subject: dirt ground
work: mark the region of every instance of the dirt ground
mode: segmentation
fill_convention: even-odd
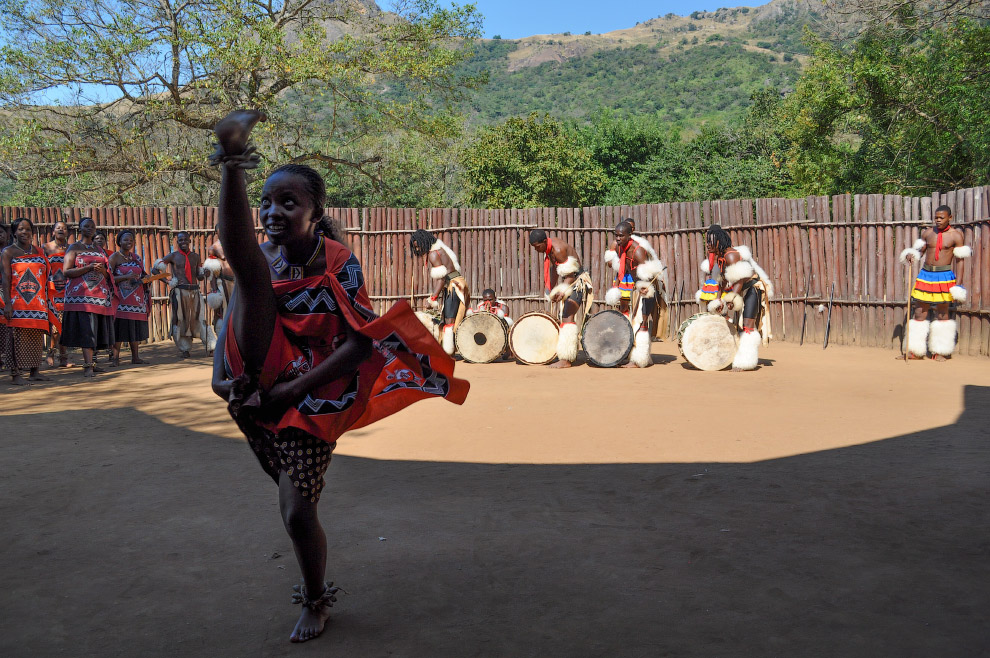
[[[906,364],[881,350],[775,344],[762,350],[762,368],[752,373],[704,373],[685,368],[671,342],[654,345],[656,366],[643,371],[581,367],[563,371],[505,363],[457,366],[473,387],[464,407],[431,400],[340,440],[320,507],[330,546],[329,577],[345,589],[325,636],[301,646],[286,641],[299,611],[289,601],[298,570],[278,515],[275,490],[209,388],[209,364],[204,356],[180,363],[168,344],[147,349],[152,366],[128,367],[86,382],[77,370],[50,372],[56,381],[21,391],[0,382],[0,521],[0,656],[382,656],[961,657],[990,655],[990,448],[990,361],[972,358]]]

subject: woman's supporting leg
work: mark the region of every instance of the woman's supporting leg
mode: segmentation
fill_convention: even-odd
[[[327,553],[326,536],[318,518],[317,503],[310,502],[293,483],[290,477],[283,470],[280,474],[279,485],[279,496],[280,510],[285,527],[291,539],[306,591],[310,600],[316,600],[324,591]],[[290,641],[301,642],[314,638],[321,633],[330,614],[329,605],[313,610],[303,606],[300,617],[290,637]]]

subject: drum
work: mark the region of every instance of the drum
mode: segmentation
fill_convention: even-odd
[[[715,371],[722,370],[730,366],[734,358],[737,347],[734,332],[724,317],[709,313],[700,313],[692,316],[682,323],[677,334],[678,347],[682,355],[693,366],[704,371]]]
[[[466,361],[473,363],[490,363],[498,359],[505,351],[508,344],[508,328],[505,321],[492,313],[484,312],[478,312],[464,318],[455,332],[455,341],[456,349]]]
[[[415,311],[415,315],[423,324],[434,338],[439,342],[440,340],[440,332],[441,326],[435,316],[429,313],[422,311]]]
[[[510,351],[516,359],[522,363],[530,365],[542,365],[550,363],[556,357],[556,353],[559,330],[559,325],[553,317],[543,312],[530,312],[518,318],[512,326],[509,333],[508,339]]]
[[[591,316],[584,324],[581,341],[590,362],[599,367],[613,367],[622,363],[628,356],[632,349],[634,342],[634,335],[630,321],[626,316],[615,310],[604,310]]]

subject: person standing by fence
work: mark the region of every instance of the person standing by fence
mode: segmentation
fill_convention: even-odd
[[[962,231],[951,227],[952,211],[948,206],[942,205],[936,209],[934,220],[935,228],[925,228],[912,247],[903,250],[900,255],[901,262],[907,264],[924,259],[920,272],[916,279],[911,296],[916,302],[909,330],[908,358],[923,359],[930,351],[934,360],[943,361],[951,357],[956,345],[957,329],[956,320],[950,317],[950,303],[965,303],[967,296],[966,290],[959,284],[964,274],[964,261],[972,255],[972,249],[964,244],[964,235]],[[929,323],[928,317],[933,309],[937,318]]]
[[[427,305],[441,310],[443,321],[441,340],[445,352],[452,356],[455,351],[455,332],[470,306],[471,297],[468,282],[461,272],[457,256],[448,246],[427,230],[418,229],[410,235],[410,248],[416,256],[425,256],[430,269],[430,277],[438,283],[433,295],[427,300]]]
[[[146,274],[141,258],[134,253],[135,235],[131,230],[125,229],[117,234],[116,239],[118,251],[111,255],[109,263],[115,286],[114,323],[115,340],[111,362],[111,366],[119,366],[120,350],[124,341],[129,344],[132,364],[147,364],[139,355],[139,344],[149,338],[150,291],[148,285],[142,281]]]
[[[96,225],[92,218],[84,217],[79,222],[80,239],[66,250],[63,274],[66,278],[62,345],[81,348],[84,360],[83,377],[92,377],[104,370],[94,364],[95,350],[111,348],[115,342],[113,330],[113,283],[110,275],[109,256],[105,251],[94,244]]]
[[[65,277],[63,271],[65,254],[68,248],[68,226],[66,222],[60,220],[53,225],[52,234],[52,240],[41,246],[51,266],[52,275],[49,284],[49,297],[61,322],[64,312]],[[61,333],[52,334],[47,360],[49,365],[55,365],[55,355],[58,354],[58,367],[69,367],[66,347],[61,344]]]
[[[207,322],[206,305],[199,283],[204,277],[205,272],[200,265],[202,260],[199,254],[191,251],[189,234],[181,230],[175,237],[176,249],[155,263],[153,270],[163,272],[166,265],[170,267],[172,278],[170,282],[171,326],[171,335],[183,358],[189,358],[193,339],[200,338],[205,346],[208,355],[212,355],[216,342],[216,336]]]
[[[45,335],[60,331],[60,322],[49,299],[50,266],[42,250],[33,245],[34,231],[33,223],[28,218],[17,218],[11,225],[12,242],[0,253],[0,271],[2,282],[3,306],[3,322],[7,328],[4,344],[5,360],[10,369],[13,385],[24,385],[28,383],[21,375],[21,370],[28,370],[30,381],[45,381],[49,379],[39,373],[44,347]]]

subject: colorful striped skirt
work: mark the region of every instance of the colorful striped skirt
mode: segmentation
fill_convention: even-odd
[[[718,293],[718,285],[715,279],[709,278],[704,281],[701,291],[701,300],[706,301],[710,301],[715,299]]]
[[[956,285],[955,273],[951,270],[934,271],[922,268],[916,280],[914,289],[912,293],[912,298],[927,303],[939,304],[953,302],[950,292],[950,288]]]

